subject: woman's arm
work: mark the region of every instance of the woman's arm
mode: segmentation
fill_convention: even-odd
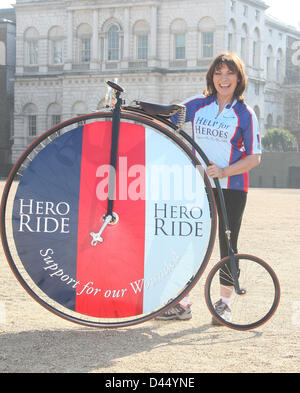
[[[249,155],[242,159],[224,168],[217,167],[213,162],[210,162],[210,166],[207,167],[206,172],[210,177],[215,178],[222,178],[236,175],[241,174],[247,172],[256,166],[260,164],[261,158],[261,154],[252,154],[254,155]]]

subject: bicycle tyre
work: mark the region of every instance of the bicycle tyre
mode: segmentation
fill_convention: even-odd
[[[213,266],[207,277],[205,285],[205,299],[209,310],[215,320],[221,324],[233,329],[240,330],[250,330],[262,325],[268,321],[275,312],[279,304],[280,298],[280,286],[279,281],[273,269],[263,260],[255,256],[247,254],[236,254],[235,257],[239,267],[239,278],[240,288],[247,290],[244,295],[237,295],[233,289],[234,281],[229,271],[230,261],[229,257],[224,258]],[[232,320],[228,321],[224,319],[217,313],[214,305],[219,300],[220,282],[220,274],[228,280],[228,286],[232,286],[233,291],[231,296],[230,307],[232,314]]]
[[[107,138],[105,133],[110,133],[112,113],[108,111],[79,116],[61,123],[38,137],[23,153],[12,170],[6,182],[1,201],[1,239],[8,262],[17,279],[28,293],[46,309],[67,320],[87,326],[106,328],[128,326],[147,321],[165,311],[187,294],[200,278],[209,260],[215,239],[216,227],[216,212],[214,198],[207,175],[200,169],[200,164],[187,144],[177,137],[172,130],[165,125],[144,117],[140,114],[121,112],[121,124],[128,130],[141,128],[157,138],[156,147],[159,152],[160,144],[164,145],[194,169],[198,180],[203,182],[203,190],[201,198],[205,199],[203,207],[206,212],[206,227],[205,242],[202,253],[202,259],[196,264],[190,266],[189,276],[180,281],[180,266],[176,274],[176,280],[170,284],[166,278],[165,288],[173,285],[175,289],[148,308],[140,308],[141,298],[132,305],[130,312],[123,312],[122,307],[115,307],[122,288],[126,294],[124,286],[115,287],[107,285],[107,292],[115,290],[115,298],[109,306],[103,306],[102,300],[91,306],[88,300],[88,291],[94,290],[100,296],[102,289],[92,287],[93,280],[85,278],[85,283],[90,285],[85,288],[85,297],[82,301],[83,306],[77,310],[78,292],[84,290],[83,283],[78,277],[78,266],[73,266],[71,262],[72,258],[65,250],[73,247],[79,249],[77,234],[70,237],[71,247],[66,247],[62,238],[58,237],[49,243],[50,234],[60,218],[61,232],[66,232],[68,228],[66,221],[62,221],[66,213],[78,214],[79,206],[75,207],[62,199],[56,199],[55,193],[59,194],[64,188],[71,187],[67,192],[68,198],[74,191],[71,186],[74,178],[77,182],[84,177],[82,172],[75,179],[73,169],[81,165],[83,142],[77,142],[86,134],[90,138]],[[124,275],[132,268],[127,266],[122,272],[106,271],[105,276]],[[90,157],[86,151],[87,161],[98,159],[96,150],[92,148]],[[173,260],[165,270],[165,275],[173,274]],[[53,258],[56,245],[62,254],[57,259]],[[137,276],[131,281],[137,283],[140,278],[145,284],[145,277]],[[123,143],[127,136],[121,128],[120,133]],[[58,178],[63,171],[67,171],[64,180]],[[176,253],[176,261],[187,258]],[[195,259],[196,244],[194,240],[190,246],[195,248],[193,254]],[[69,130],[76,123],[86,123]],[[63,150],[64,154],[59,156],[59,166],[56,158]],[[60,281],[54,285],[48,283],[55,280]],[[158,249],[154,252],[163,254],[163,250]],[[30,251],[36,247],[36,256]],[[89,217],[93,216],[93,211],[88,211]],[[75,285],[74,290],[70,290],[71,284]],[[148,302],[151,303],[151,295],[148,295]],[[68,268],[76,273],[69,274]],[[84,271],[85,267],[81,265],[80,270]],[[43,268],[36,265],[44,263]],[[104,263],[95,270],[103,268]],[[26,199],[28,204],[20,202]],[[122,248],[122,244],[113,245]],[[131,311],[135,306],[138,311]],[[136,149],[133,143],[131,148]],[[105,145],[107,151],[109,146]]]

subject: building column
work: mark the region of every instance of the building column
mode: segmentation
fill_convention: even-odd
[[[94,8],[93,13],[93,26],[92,45],[92,51],[91,56],[90,69],[98,69],[99,67],[99,47],[98,20],[98,16],[99,10]]]
[[[130,39],[129,40],[130,34],[130,23],[129,12],[129,8],[125,8],[124,11],[124,35],[122,40],[123,46],[123,55],[121,59],[121,68],[128,68],[129,55],[129,51]]]
[[[72,18],[73,20],[73,15],[71,10],[67,10],[67,55],[64,66],[64,70],[72,70],[73,52],[73,23]]]
[[[152,5],[151,10],[151,19],[150,40],[150,46],[149,61],[148,63],[150,67],[158,66],[157,61],[157,7]]]

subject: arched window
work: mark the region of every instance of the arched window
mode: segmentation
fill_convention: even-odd
[[[77,101],[72,107],[72,115],[75,116],[79,116],[88,113],[87,107],[85,103],[82,101]]]
[[[173,50],[172,58],[176,60],[182,60],[186,59],[186,39],[187,25],[185,21],[181,19],[176,19],[178,20],[173,21],[171,25],[171,41],[172,39],[171,47]]]
[[[62,114],[61,106],[57,103],[53,103],[49,105],[47,111],[47,115],[48,127],[50,128],[61,122],[61,112]]]
[[[26,30],[24,35],[25,51],[25,64],[28,65],[33,66],[38,65],[38,50],[39,34],[37,30],[33,27],[31,27]]]
[[[91,48],[92,30],[91,26],[88,24],[84,23],[80,25],[79,25],[77,29],[77,37],[76,35],[77,43],[77,63],[81,64],[88,63],[90,62],[91,58]]]
[[[24,106],[23,112],[25,117],[25,127],[27,130],[27,135],[30,137],[35,137],[37,134],[37,115],[38,111],[36,105],[32,103],[29,103]]]
[[[108,61],[115,61],[120,60],[120,39],[119,32],[120,34],[120,29],[118,25],[114,24],[108,29],[107,42],[107,48],[108,52],[107,53],[107,57]]]
[[[48,39],[49,46],[48,50],[49,56],[49,64],[56,65],[62,64],[63,62],[63,41],[64,37],[63,30],[60,26],[54,26],[49,30]]]
[[[83,101],[77,101],[72,107],[72,113],[73,117],[75,117],[88,113],[88,109],[86,105]],[[79,127],[80,126],[86,123],[85,122],[85,121],[81,121],[77,123]]]
[[[210,17],[205,17],[200,20],[199,25],[201,48],[201,57],[206,58],[212,58],[214,55],[214,33],[216,28],[216,24],[214,20]]]
[[[148,23],[148,22],[142,20],[137,22],[136,22],[134,26],[133,31],[135,38],[135,56],[137,60],[146,60],[148,59],[149,39],[150,27]]]

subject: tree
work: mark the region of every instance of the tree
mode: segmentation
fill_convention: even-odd
[[[262,145],[265,150],[269,151],[278,152],[282,152],[295,151],[297,146],[295,137],[290,131],[282,129],[275,128],[269,129],[266,133],[262,138]]]

